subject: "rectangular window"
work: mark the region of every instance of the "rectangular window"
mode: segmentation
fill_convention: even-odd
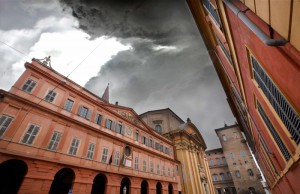
[[[288,150],[285,145],[282,141],[280,137],[277,132],[268,118],[261,105],[257,100],[258,113],[259,112],[262,118],[273,138],[279,148],[285,159],[287,162],[291,157],[291,156]]]
[[[147,166],[147,164],[145,160],[143,162],[143,171],[146,172]]]
[[[216,37],[218,44],[222,50],[226,57],[230,63],[231,65],[232,63],[232,61],[231,56],[229,52],[226,48],[222,41],[221,41],[217,35],[214,37]]]
[[[26,144],[30,144],[28,145],[32,144],[40,128],[39,126],[32,124],[31,124],[28,129],[22,140],[22,143]]]
[[[155,149],[158,150],[160,149],[160,144],[157,142],[155,142]]]
[[[164,177],[165,174],[165,166],[163,164],[162,169],[162,173]]]
[[[85,118],[89,120],[91,116],[91,110],[88,109],[88,108],[81,105],[80,106],[78,111],[78,115],[81,117]]]
[[[108,119],[106,119],[106,122],[105,127],[109,129],[113,128],[112,127],[112,120]]]
[[[142,144],[146,144],[146,137],[144,136],[142,136],[141,141]]]
[[[34,80],[28,79],[25,83],[22,88],[22,90],[28,93],[31,93],[36,84],[36,82]]]
[[[117,165],[119,164],[119,151],[116,151],[115,153],[114,160],[114,164]]]
[[[108,148],[104,147],[102,154],[102,157],[101,162],[106,163],[108,151]]]
[[[153,173],[153,163],[154,162],[150,161],[150,172]]]
[[[135,162],[134,166],[135,170],[136,170],[140,169],[138,167],[138,157],[135,157]]]
[[[163,152],[164,150],[164,146],[162,145],[160,145],[160,151]]]
[[[151,139],[149,139],[149,144],[148,145],[149,147],[153,147],[153,140]]]
[[[254,57],[253,55],[250,56],[253,69],[253,76],[258,85],[267,98],[274,109],[285,126],[288,130],[293,139],[297,145],[300,143],[300,116],[293,108],[277,86],[275,84],[268,74],[265,71],[259,63]]]
[[[51,150],[55,151],[56,150],[58,145],[61,138],[61,134],[62,135],[60,132],[54,131],[48,146],[48,149]]]
[[[76,155],[77,151],[80,141],[79,139],[73,138],[70,149],[69,150],[69,154],[72,155]]]
[[[214,162],[212,158],[209,162],[209,166],[213,166],[214,164]]]
[[[221,25],[221,22],[217,11],[210,1],[211,0],[203,0],[203,4],[209,14],[220,28]]]
[[[137,128],[136,131],[135,140],[138,141],[139,139],[139,132]]]
[[[93,159],[94,150],[95,148],[95,144],[93,143],[89,143],[87,155],[87,159]]]
[[[53,102],[56,95],[56,92],[52,91],[54,90],[49,90],[51,91],[48,91],[47,95],[45,97],[45,101],[47,101],[51,103],[52,102]]]
[[[157,164],[157,173],[159,176],[160,172],[160,166],[161,165]]]
[[[230,158],[233,159],[234,159],[234,153],[232,152],[230,152]]]
[[[97,124],[101,125],[102,117],[102,115],[98,113],[96,113],[95,122]]]
[[[69,99],[68,98],[64,106],[64,110],[69,111],[70,112],[73,106],[74,102],[73,100]]]
[[[168,166],[168,176],[170,176],[170,168]]]
[[[118,123],[116,130],[116,133],[123,134],[123,127],[121,123]]]
[[[14,119],[11,117],[6,115],[2,115],[0,118],[0,137],[2,136],[12,121]]]

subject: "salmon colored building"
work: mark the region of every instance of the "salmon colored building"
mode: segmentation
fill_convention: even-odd
[[[246,136],[250,146],[266,179],[272,193],[299,193],[300,189],[298,178],[300,174],[299,158],[300,154],[300,88],[300,27],[299,23],[300,13],[300,1],[296,0],[187,0],[190,8],[227,96],[229,104],[242,129]]]
[[[53,194],[104,194],[141,194],[170,194],[181,193],[181,186],[180,163],[175,158],[174,143],[153,130],[130,108],[108,103],[108,92],[101,99],[46,65],[47,63],[34,59],[30,62],[25,64],[26,70],[8,92],[0,89],[0,193]]]

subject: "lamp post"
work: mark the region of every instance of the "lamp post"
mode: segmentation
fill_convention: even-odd
[[[123,194],[126,194],[127,191],[126,184],[123,188]]]

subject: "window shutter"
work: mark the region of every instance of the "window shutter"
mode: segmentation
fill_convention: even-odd
[[[86,116],[86,119],[90,120],[92,111],[91,111],[89,108]]]
[[[121,134],[124,135],[124,130],[125,132],[124,128],[126,128],[121,125]]]
[[[113,131],[115,131],[115,128],[116,126],[114,121],[112,121],[111,128],[109,128]]]
[[[78,115],[80,116],[81,115],[81,111],[83,107],[81,104],[78,110]]]

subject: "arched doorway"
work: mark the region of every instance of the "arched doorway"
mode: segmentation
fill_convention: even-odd
[[[50,189],[49,194],[68,194],[72,192],[72,187],[73,181],[75,177],[75,174],[73,170],[69,168],[63,168],[57,172],[55,176]]]
[[[156,194],[162,194],[162,186],[160,182],[159,181],[156,185]]]
[[[169,194],[173,194],[173,188],[172,184],[169,184],[168,188],[168,192]]]
[[[8,160],[0,164],[0,193],[10,194],[14,194],[18,193],[18,191],[21,185],[28,170],[26,163],[21,160],[13,159],[12,160]]]
[[[94,178],[91,194],[105,194],[106,185],[107,183],[107,179],[105,175],[103,174],[99,174]]]
[[[124,177],[121,182],[120,193],[121,194],[130,194],[130,184],[131,186],[130,179],[128,177]]]
[[[148,194],[148,182],[145,180],[143,180],[141,184],[141,194]]]

